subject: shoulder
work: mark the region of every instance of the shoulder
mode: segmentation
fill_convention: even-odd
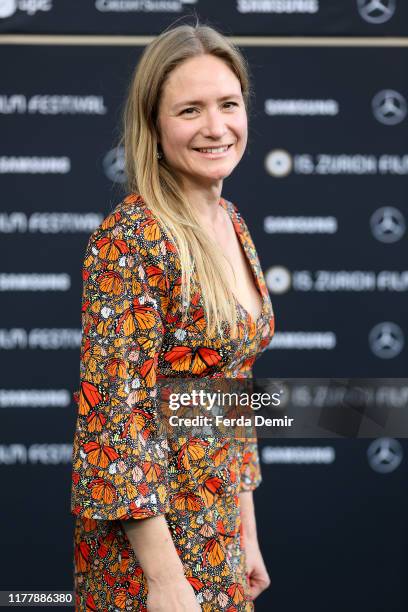
[[[97,230],[110,232],[112,235],[121,234],[126,238],[133,240],[137,239],[139,230],[149,224],[151,226],[159,222],[146,205],[143,199],[139,194],[131,193],[122,199],[104,219]]]
[[[109,250],[111,257],[125,253],[129,253],[140,256],[142,260],[165,259],[167,252],[171,246],[161,227],[157,218],[147,206],[140,194],[132,193],[124,197],[103,220],[90,236],[87,249],[100,250],[100,245],[105,246]]]
[[[160,308],[162,315],[166,311],[169,286],[174,274],[174,263],[171,257],[172,253],[160,228],[157,219],[138,196],[131,194],[122,199],[104,219],[91,235],[86,248],[83,266],[83,277],[88,295],[98,295],[110,292],[111,298],[120,301],[125,296],[139,295],[140,291],[144,292],[143,301],[153,301]]]

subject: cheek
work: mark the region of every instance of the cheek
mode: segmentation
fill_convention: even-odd
[[[241,126],[243,138],[246,140],[248,133],[248,126],[247,122],[246,117],[245,117],[242,122],[242,126]]]
[[[247,126],[244,126],[242,133],[242,141],[243,147],[244,149],[247,143],[248,135],[248,133]]]
[[[236,117],[236,120],[234,125],[236,133],[240,138],[242,142],[243,145],[245,145],[247,140],[248,134],[248,128],[247,119],[246,115],[241,115]]]
[[[190,131],[186,125],[173,125],[168,127],[163,135],[163,145],[168,148],[168,153],[173,154],[188,146],[190,142],[191,138]]]

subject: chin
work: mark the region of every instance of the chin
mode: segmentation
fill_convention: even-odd
[[[201,175],[201,179],[206,182],[210,182],[221,181],[226,178],[231,174],[232,170],[229,172],[224,172],[215,174],[207,175]]]
[[[226,178],[231,175],[235,167],[235,166],[232,168],[226,169],[226,170],[221,173],[221,172],[215,177],[216,179],[221,180]]]
[[[204,171],[202,176],[210,180],[221,180],[229,176],[233,171],[235,167],[235,166],[236,165],[222,168],[221,167],[218,171],[216,170],[207,174]]]

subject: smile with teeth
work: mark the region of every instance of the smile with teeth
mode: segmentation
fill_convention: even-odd
[[[233,145],[226,145],[221,147],[205,148],[198,148],[195,150],[197,150],[204,153],[220,153],[225,152]]]

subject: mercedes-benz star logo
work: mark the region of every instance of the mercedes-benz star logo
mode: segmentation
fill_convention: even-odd
[[[374,116],[378,121],[386,125],[396,125],[402,122],[407,115],[407,103],[405,98],[398,92],[394,90],[389,89],[378,92],[372,100],[372,108]]]
[[[370,225],[373,236],[382,243],[394,243],[401,239],[406,230],[406,226],[404,217],[400,211],[393,207],[388,206],[377,209],[370,218]]]
[[[384,359],[388,359],[396,357],[402,350],[404,345],[404,335],[402,330],[399,326],[392,322],[383,322],[378,324],[370,331],[369,338],[369,344],[372,351],[377,357]]]
[[[117,183],[124,184],[126,181],[125,165],[124,148],[122,147],[118,147],[109,151],[105,156],[103,161],[103,165],[106,176],[112,181]]]
[[[358,11],[363,19],[369,23],[380,24],[387,22],[394,15],[396,7],[396,0],[357,0]]]
[[[381,473],[389,473],[393,471],[401,464],[403,456],[403,450],[401,445],[398,440],[391,438],[380,438],[373,441],[367,449],[367,456],[370,467],[375,471]]]

